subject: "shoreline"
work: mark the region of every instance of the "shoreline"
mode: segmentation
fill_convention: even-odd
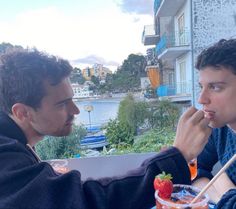
[[[77,102],[81,101],[85,101],[102,100],[121,100],[126,97],[128,93],[122,93],[118,94],[111,94],[110,96],[106,95],[96,96],[87,97],[79,98],[73,98],[73,101]],[[145,100],[145,99],[141,92],[139,92],[134,94],[133,95],[136,100]]]
[[[120,97],[87,97],[85,98],[73,98],[73,101],[76,102],[92,101],[101,100],[121,100],[122,98],[123,97],[118,98]]]

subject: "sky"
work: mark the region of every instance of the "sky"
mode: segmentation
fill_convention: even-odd
[[[40,0],[36,1],[28,0],[0,0],[0,43],[5,42],[26,47],[36,47],[37,49],[63,58],[69,60],[72,65],[80,68],[89,67],[96,63],[102,64],[114,71],[132,53],[136,54],[140,53],[145,55],[147,47],[141,42],[144,25],[148,25],[153,24],[153,0]]]

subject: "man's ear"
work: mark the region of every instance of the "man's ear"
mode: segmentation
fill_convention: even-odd
[[[13,117],[17,118],[18,120],[23,122],[24,121],[27,119],[29,119],[30,116],[28,106],[24,104],[20,103],[17,103],[13,105],[12,108],[12,113]]]

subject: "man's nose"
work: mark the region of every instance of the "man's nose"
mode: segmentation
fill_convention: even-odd
[[[72,101],[71,110],[72,114],[76,115],[80,113],[80,111],[76,104]]]
[[[201,90],[198,100],[198,103],[201,104],[209,104],[210,102],[210,98],[209,93],[205,90]]]

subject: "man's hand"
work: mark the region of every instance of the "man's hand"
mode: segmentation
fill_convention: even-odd
[[[209,196],[211,201],[215,202],[213,203],[218,203],[218,202],[222,197],[225,193],[231,189],[236,189],[236,187],[225,172],[218,177],[218,178],[208,189],[206,192]],[[204,177],[203,177],[199,179],[198,178],[195,182],[192,184],[200,189],[203,189],[209,182],[210,180]]]
[[[210,121],[209,119],[204,117],[204,112],[193,107],[191,107],[182,115],[178,123],[177,129],[176,136],[173,146],[174,146],[180,150],[184,156],[187,162],[188,162],[196,157],[203,149],[207,142],[212,130],[208,125]]]

